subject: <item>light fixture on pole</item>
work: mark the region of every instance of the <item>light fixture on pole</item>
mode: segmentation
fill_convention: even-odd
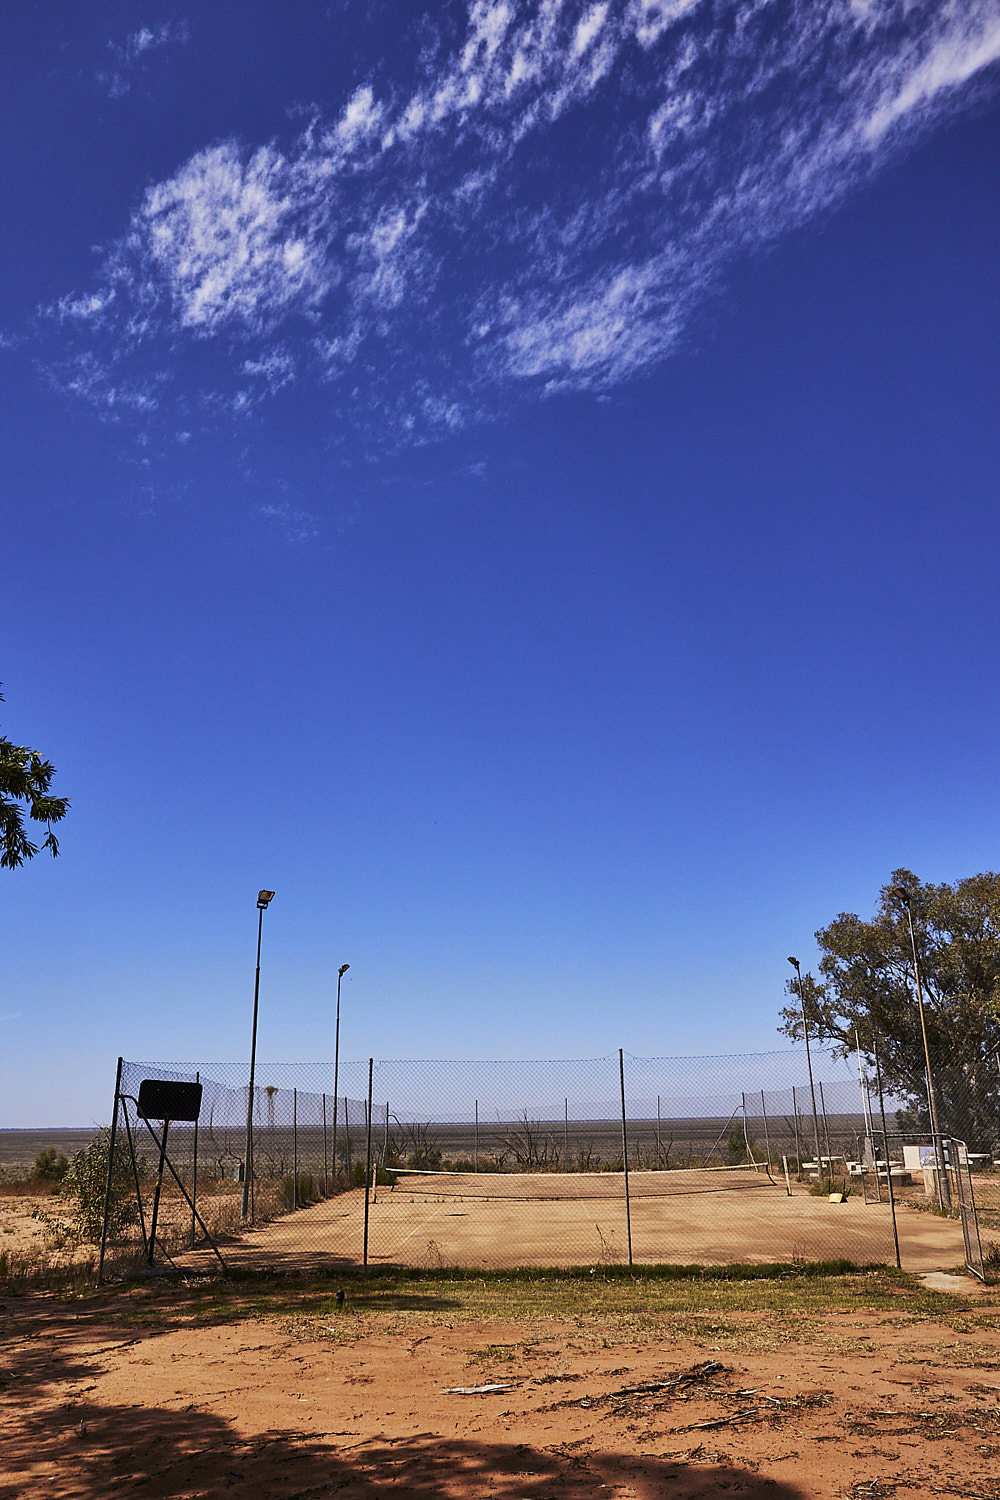
[[[787,960],[796,971],[798,992],[806,1051],[814,1131],[814,1144],[817,1169],[822,1179],[822,1166],[820,1154],[820,1142],[815,1092],[810,1050],[809,1035],[806,1013],[805,997],[799,959],[790,955]]]
[[[946,1210],[951,1207],[950,1193],[944,1157],[944,1146],[940,1135],[938,1111],[929,1051],[922,994],[922,988],[916,948],[909,892],[903,887],[896,887],[893,893],[906,911],[911,945],[912,963],[915,982],[925,1061],[928,1097],[932,1133],[934,1137],[935,1155],[938,1169],[936,1173],[940,1206]]]
[[[251,1213],[251,1189],[253,1170],[253,1117],[256,1045],[257,1034],[262,918],[264,912],[275,895],[274,891],[260,890],[257,897],[258,919],[258,932],[253,1011],[249,1084],[241,1213],[242,1221],[247,1222]]]
[[[336,1189],[337,1173],[337,1130],[338,1108],[339,1068],[339,1040],[341,984],[344,973],[349,969],[350,965],[345,962],[338,970],[337,999],[336,1006],[334,1086],[334,1107],[332,1152],[334,1185]]]

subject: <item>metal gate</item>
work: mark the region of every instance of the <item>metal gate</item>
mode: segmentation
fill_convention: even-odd
[[[948,1144],[951,1168],[955,1179],[963,1232],[967,1268],[981,1280],[985,1282],[985,1275],[967,1146],[965,1142],[952,1138]]]

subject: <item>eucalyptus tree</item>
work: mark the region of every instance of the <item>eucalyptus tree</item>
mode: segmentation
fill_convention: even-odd
[[[787,983],[795,1002],[783,1010],[780,1030],[794,1038],[801,1038],[803,1009],[812,1034],[846,1056],[858,1047],[871,1060],[877,1044],[886,1090],[906,1101],[898,1122],[904,1130],[929,1127],[928,1090],[907,905],[911,916],[929,1052],[942,1130],[982,1145],[1000,1144],[1000,875],[989,871],[946,884],[922,883],[911,871],[899,868],[881,890],[872,918],[842,912],[815,934],[821,953],[818,976],[808,973]]]

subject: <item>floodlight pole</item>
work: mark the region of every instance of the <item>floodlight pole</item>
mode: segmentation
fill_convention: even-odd
[[[336,1190],[337,1176],[338,1089],[339,1083],[339,1040],[341,984],[344,973],[349,969],[350,965],[345,962],[338,970],[335,1034],[334,1095],[333,1129],[332,1144],[332,1159],[334,1190]]]
[[[263,914],[275,892],[260,891],[258,895],[258,932],[253,1011],[248,1103],[244,1160],[244,1176],[242,1192],[241,1217],[244,1223],[248,1221],[251,1212],[250,1195],[253,1165],[253,1116],[255,1073],[255,1060],[257,1033],[262,922]]]
[[[909,892],[900,886],[894,893],[906,911],[911,944],[912,964],[915,982],[927,1077],[928,1098],[932,1131],[935,1141],[935,1156],[937,1168],[938,1195],[941,1207],[949,1210],[951,1206],[951,1198],[944,1155],[944,1145],[940,1134],[936,1095],[931,1065],[922,996],[922,988],[916,948]]]
[[[799,960],[791,955],[787,960],[796,970],[798,991],[806,1051],[814,1131],[815,1154],[819,1176],[822,1181],[822,1168],[818,1117],[811,1058],[808,1025],[806,1015],[805,998]]]

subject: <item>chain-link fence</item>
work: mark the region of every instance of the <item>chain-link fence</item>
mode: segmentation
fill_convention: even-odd
[[[125,1061],[120,1067],[104,1226],[104,1275],[153,1259],[194,1268],[215,1263],[299,1270],[354,1265],[490,1267],[817,1261],[892,1262],[896,1256],[893,1219],[897,1205],[935,1206],[922,1168],[905,1169],[903,1146],[923,1142],[889,1131],[906,1101],[882,1099],[864,1073],[824,1057],[811,1077],[802,1053],[648,1060],[630,1056],[558,1062],[392,1061],[341,1065],[338,1095],[323,1087],[333,1070],[318,1064],[261,1066],[251,1102],[244,1063],[191,1068]],[[137,1108],[140,1086],[146,1078],[202,1084],[198,1121],[145,1121]],[[986,1160],[969,1144],[975,1167]]]

